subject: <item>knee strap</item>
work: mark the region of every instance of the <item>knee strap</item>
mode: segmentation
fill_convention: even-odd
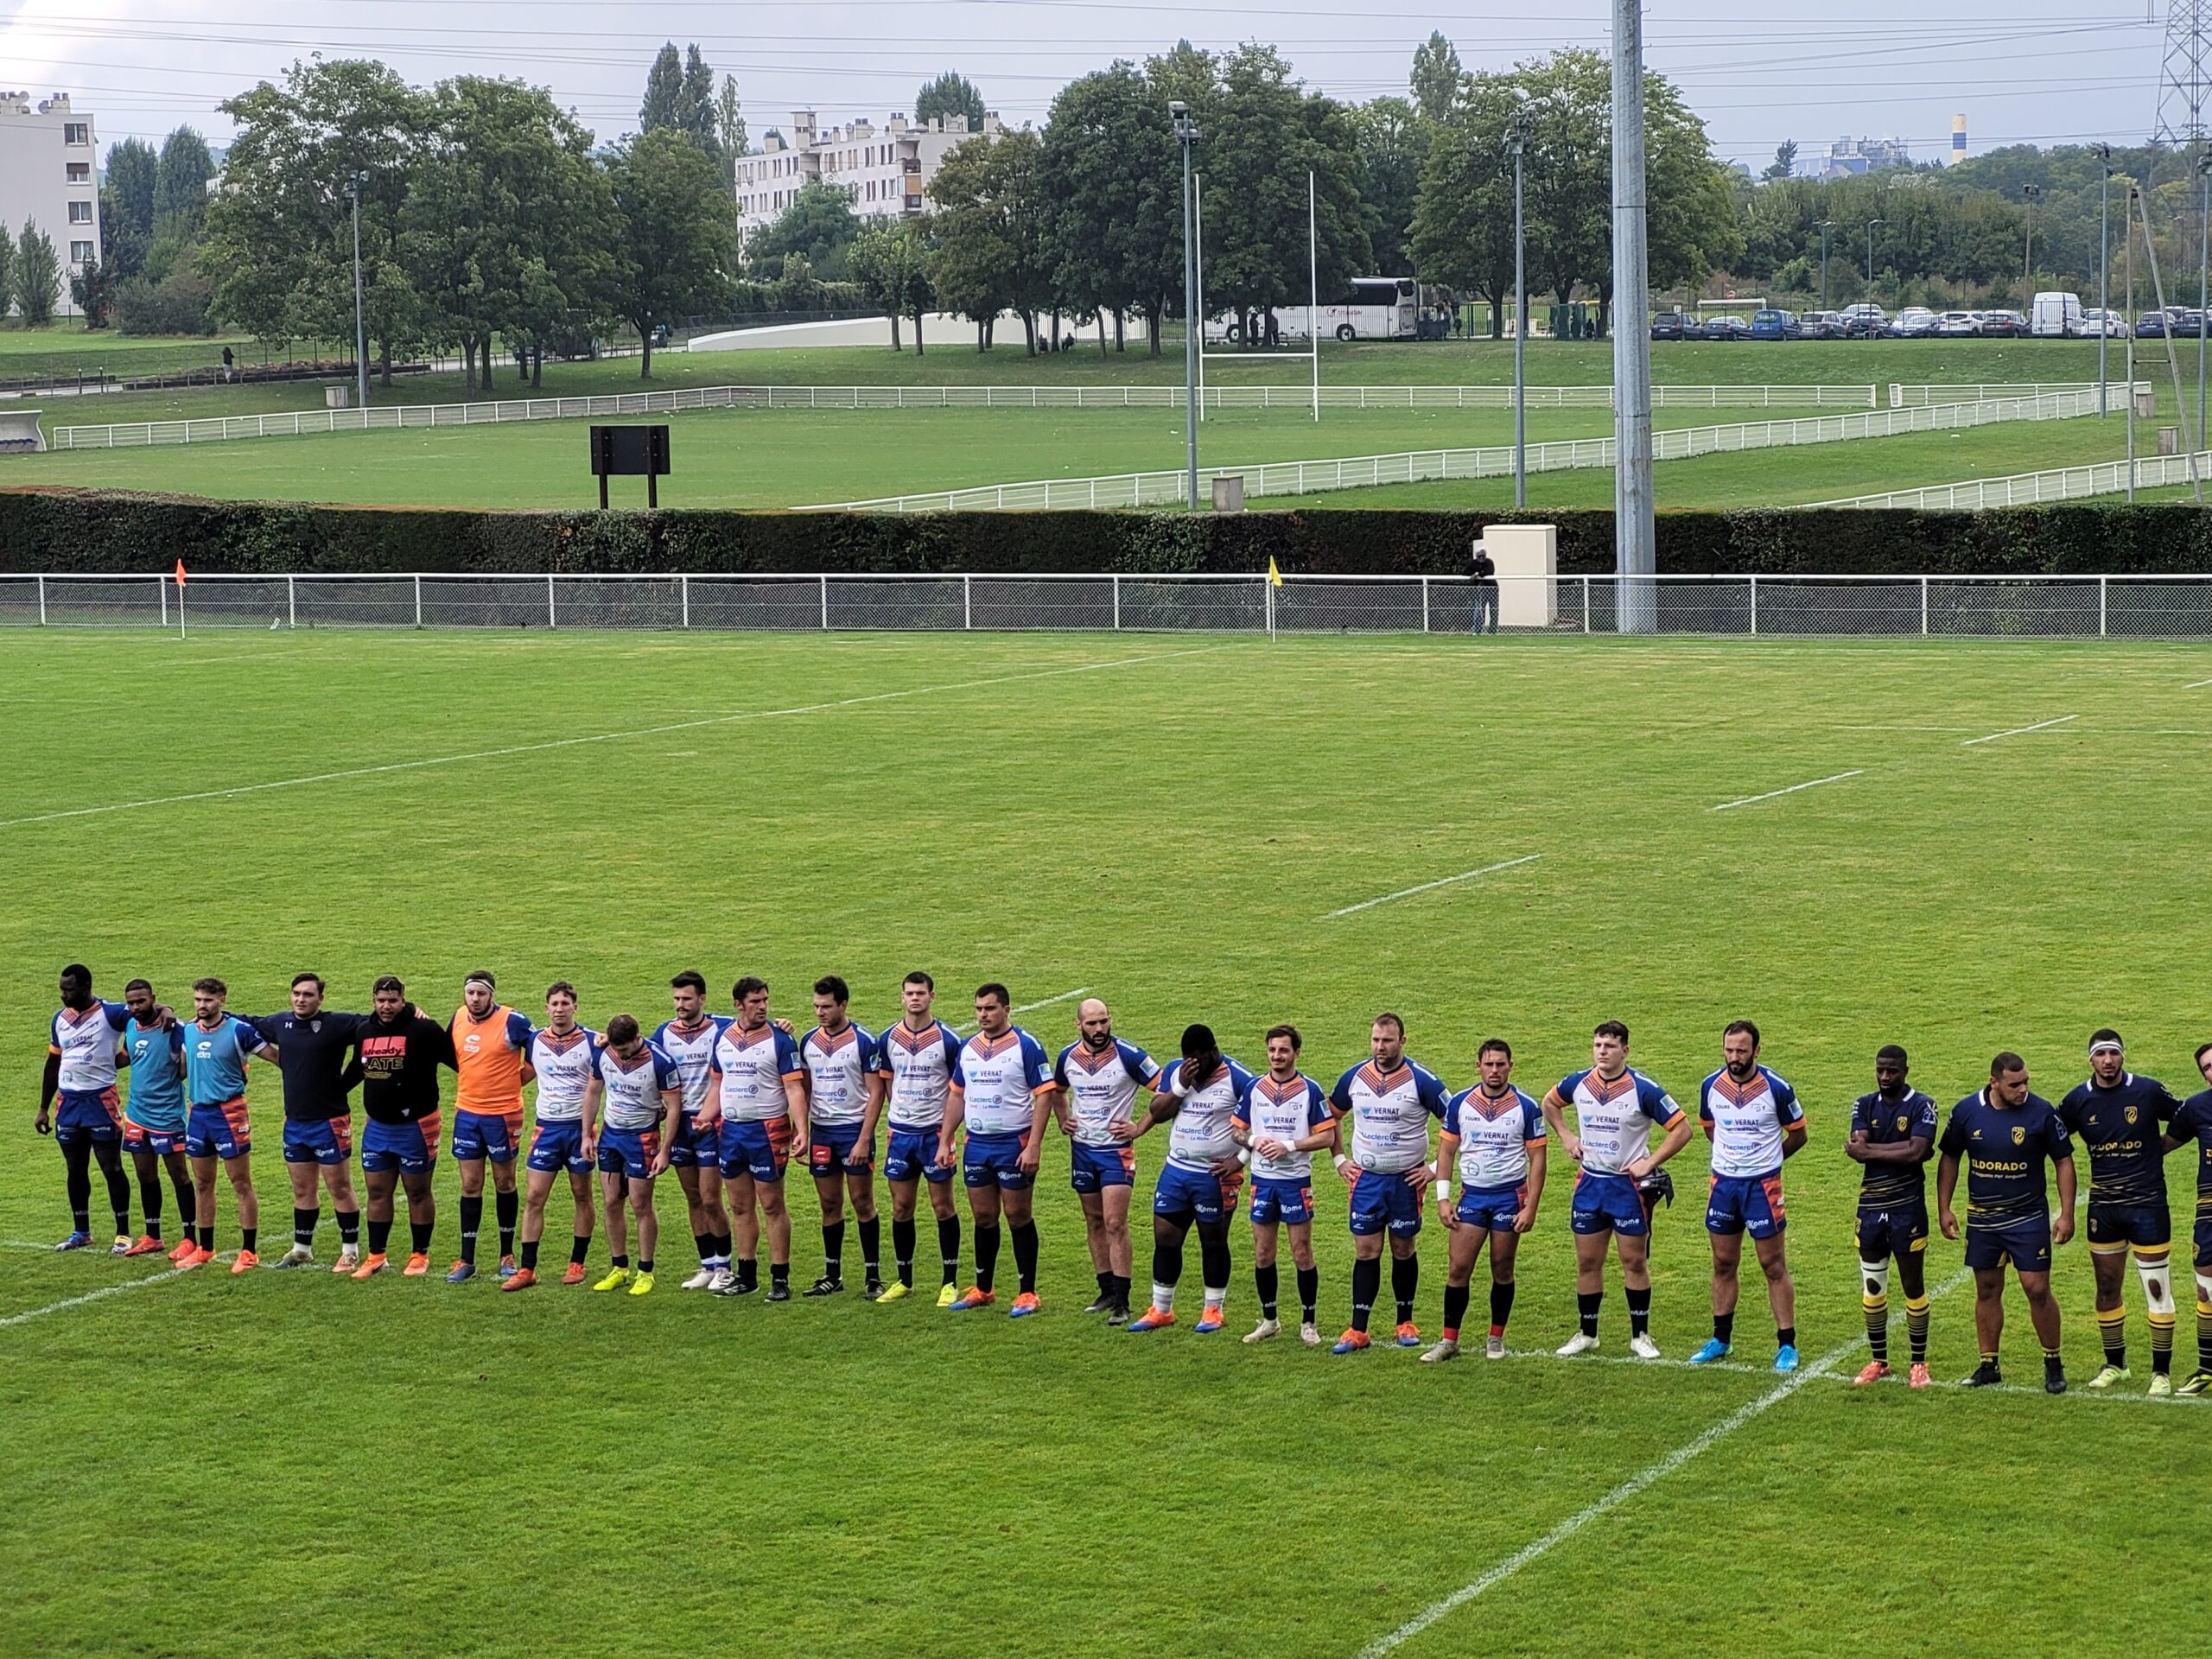
[[[2165,1252],[2150,1255],[2139,1252],[2135,1258],[2135,1264],[2145,1289],[2147,1310],[2152,1316],[2171,1319],[2176,1316],[2176,1305],[2172,1293],[2170,1257]]]
[[[1891,1268],[1891,1262],[1885,1258],[1878,1262],[1862,1260],[1859,1264],[1862,1274],[1862,1299],[1868,1302],[1885,1300]]]

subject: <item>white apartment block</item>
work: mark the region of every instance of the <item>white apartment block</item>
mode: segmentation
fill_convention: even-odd
[[[741,158],[736,164],[735,189],[740,230],[747,234],[771,223],[792,204],[802,187],[812,181],[845,188],[857,217],[913,216],[924,212],[925,193],[944,156],[978,130],[995,134],[1002,126],[996,114],[987,114],[980,129],[971,129],[962,116],[917,124],[895,113],[880,130],[862,118],[844,126],[822,129],[814,111],[797,111],[790,142],[773,128],[765,135],[760,150]]]
[[[35,104],[27,92],[0,93],[0,223],[10,237],[19,236],[25,220],[34,220],[53,243],[60,264],[60,289],[54,303],[57,315],[76,315],[68,278],[102,254],[94,135],[90,117],[73,113],[67,94],[59,93]]]

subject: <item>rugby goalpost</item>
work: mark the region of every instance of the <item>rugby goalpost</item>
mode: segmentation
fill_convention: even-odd
[[[1203,175],[1193,175],[1192,208],[1195,230],[1195,316],[1185,324],[1199,329],[1196,394],[1198,419],[1205,419],[1205,365],[1210,358],[1243,361],[1244,352],[1208,352],[1204,327],[1210,313],[1205,300],[1204,270]],[[1316,181],[1314,172],[1308,172],[1309,287],[1307,356],[1310,359],[1312,380],[1312,418],[1318,423],[1320,418],[1319,342],[1318,322],[1318,233]]]

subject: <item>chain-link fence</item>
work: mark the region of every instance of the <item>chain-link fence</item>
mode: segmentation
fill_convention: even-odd
[[[1262,633],[1613,634],[1623,614],[1656,613],[1656,632],[1667,635],[2212,639],[2212,575],[1715,575],[1500,577],[1493,588],[1445,576],[1291,576],[1277,587],[1262,575],[290,575],[194,576],[181,590],[169,576],[0,575],[0,625],[146,628],[509,628],[766,631],[1015,632],[1057,631]]]

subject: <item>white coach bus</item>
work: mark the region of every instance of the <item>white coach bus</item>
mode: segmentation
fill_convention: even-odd
[[[1319,306],[1313,315],[1321,336],[1347,342],[1357,340],[1410,340],[1416,337],[1420,305],[1416,285],[1410,277],[1357,277],[1351,283],[1351,292],[1337,302]],[[1308,312],[1305,304],[1292,304],[1274,308],[1275,339],[1302,343],[1306,340]],[[1211,343],[1240,343],[1243,322],[1235,314],[1224,313],[1208,318],[1205,337]]]

